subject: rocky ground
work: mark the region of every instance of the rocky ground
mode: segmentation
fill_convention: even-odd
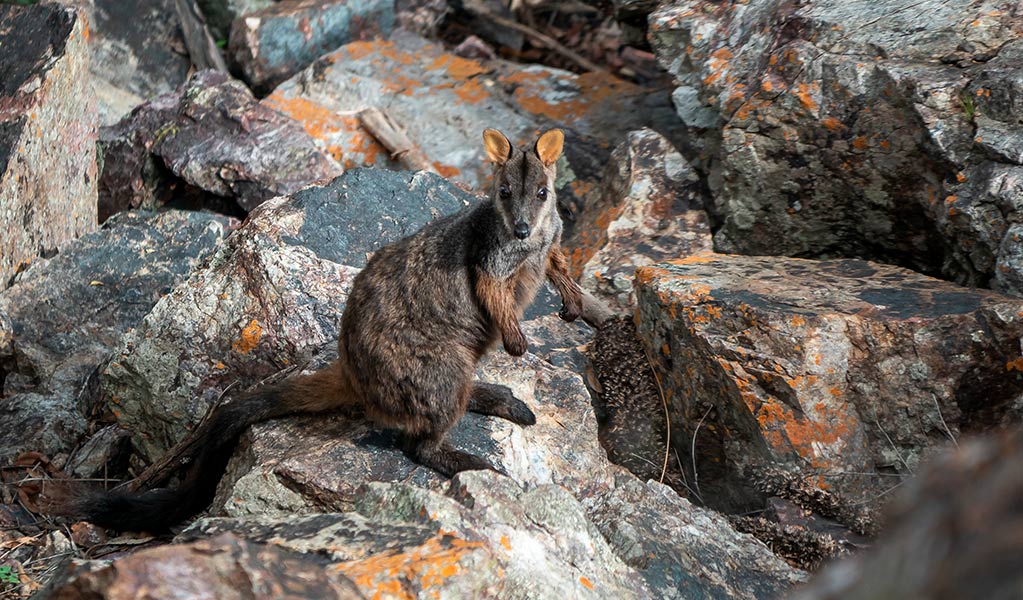
[[[16,598],[867,598],[1017,598],[1023,591],[1023,89],[1023,10],[1009,1],[712,0],[525,2],[418,0],[0,0],[0,463],[0,596]],[[351,280],[376,248],[475,202],[489,180],[480,133],[495,126],[519,144],[554,126],[567,134],[556,188],[572,273],[604,309],[592,326],[557,319],[558,299],[545,289],[524,317],[531,352],[518,359],[497,351],[481,364],[477,379],[509,386],[538,416],[531,428],[469,413],[451,434],[453,444],[501,466],[508,475],[469,471],[449,480],[406,459],[390,434],[349,416],[295,417],[258,424],[245,432],[208,511],[169,536],[113,531],[47,514],[52,489],[111,486],[137,475],[192,429],[214,404],[244,387],[330,362]]]

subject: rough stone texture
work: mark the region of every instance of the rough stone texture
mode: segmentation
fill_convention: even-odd
[[[394,2],[385,0],[292,0],[273,4],[263,9],[237,18],[231,25],[229,55],[253,89],[261,93],[266,93],[322,56],[349,42],[369,39],[390,33],[394,19]]]
[[[560,127],[566,130],[565,156],[559,161],[558,202],[571,213],[598,181],[611,148],[630,131],[646,126],[665,132],[679,126],[665,96],[603,74],[591,73],[579,75],[539,66],[524,66],[496,61],[485,62],[458,57],[413,34],[398,31],[388,40],[351,43],[324,57],[276,89],[263,101],[302,122],[309,133],[345,167],[374,165],[397,169],[386,150],[360,126],[356,111],[373,106],[385,111],[419,146],[442,174],[480,189],[492,169],[485,158],[481,135],[485,127],[498,127],[516,144],[532,142],[543,128]]]
[[[131,213],[119,216],[100,230],[67,245],[59,255],[28,270],[17,284],[0,295],[0,340],[9,340],[0,346],[0,377],[4,386],[0,400],[0,463],[23,450],[33,450],[51,455],[69,450],[86,431],[85,416],[98,400],[96,373],[126,330],[137,325],[151,308],[225,237],[228,222],[225,218],[196,213],[166,212],[155,216]]]
[[[760,503],[756,493],[743,487],[767,465],[781,468],[868,508],[901,476],[916,472],[923,454],[949,437],[1021,420],[1023,416],[1023,386],[1021,348],[1023,302],[992,292],[964,288],[898,268],[856,260],[813,261],[704,254],[640,269],[637,275],[639,332],[661,373],[672,410],[673,438],[688,463],[697,424],[702,424],[696,444],[699,477],[709,504],[735,509]],[[711,493],[706,486],[715,480],[722,488]],[[692,481],[691,464],[686,464],[688,479]]]
[[[89,63],[88,26],[81,11],[56,5],[20,6],[0,3],[0,101],[0,232],[0,290],[7,287],[13,274],[41,255],[53,255],[60,245],[96,228],[97,173],[95,148],[97,120],[95,103],[84,82]]]
[[[277,0],[197,0],[198,5],[215,40],[222,40],[227,41],[230,33],[231,26],[236,18],[255,12],[273,5]]]
[[[1023,434],[1017,429],[1010,432],[962,442],[960,449],[947,451],[930,463],[901,491],[889,508],[891,525],[869,551],[832,565],[817,575],[810,584],[793,595],[793,600],[865,600],[871,598],[928,598],[941,599],[978,598],[1004,600],[1019,598],[1023,584],[1023,480]]]
[[[806,573],[790,567],[759,543],[751,543],[751,537],[732,530],[726,518],[715,512],[695,507],[666,486],[650,481],[644,483],[629,475],[619,474],[613,491],[586,500],[587,513],[617,555],[641,574],[656,598],[687,600],[721,598],[779,598],[789,587],[806,579]]]
[[[181,32],[174,0],[89,0],[94,5],[92,22],[94,26],[89,43],[92,53],[91,71],[93,91],[99,105],[100,123],[105,126],[115,123],[137,106],[158,95],[172,91],[186,81],[191,65]]]
[[[602,490],[581,503],[560,485],[542,484],[525,488],[508,478],[486,471],[460,473],[447,485],[428,490],[414,484],[369,482],[355,494],[354,512],[286,517],[200,520],[178,537],[180,541],[230,532],[256,542],[275,544],[288,550],[321,554],[331,562],[330,569],[350,577],[367,597],[531,598],[535,597],[624,598],[682,597],[701,598],[750,598],[755,591],[779,591],[804,578],[802,573],[789,568],[751,537],[734,533],[724,519],[668,496],[672,492],[656,484],[643,485],[625,473],[618,474],[618,490]],[[666,532],[647,546],[647,528]],[[674,585],[688,595],[670,595]],[[654,561],[646,552],[659,554]]]
[[[320,417],[304,417],[254,426],[221,487],[214,506],[230,516],[309,510],[352,510],[355,492],[366,481],[406,482],[429,489],[439,489],[447,480],[407,459],[392,436],[360,421],[340,417],[327,421]],[[529,487],[556,482],[577,496],[595,488],[607,486],[611,476],[605,454],[598,441],[597,428],[588,393],[579,375],[550,365],[531,355],[519,360],[497,352],[481,365],[476,379],[506,385],[537,414],[537,424],[524,428],[504,420],[468,413],[448,435],[453,446],[483,457],[504,469],[518,484]]]
[[[636,267],[711,250],[713,242],[696,172],[667,139],[649,128],[629,133],[625,141],[615,149],[600,184],[587,198],[571,237],[565,241],[571,268],[582,286],[621,308],[630,308],[634,303],[632,280]]]
[[[413,233],[436,216],[457,211],[475,199],[435,175],[373,170],[352,170],[330,183],[266,202],[249,216],[245,224],[213,255],[207,265],[155,306],[142,323],[124,338],[119,354],[102,374],[105,397],[124,428],[132,432],[134,445],[150,461],[179,440],[228,386],[236,382],[245,388],[289,366],[316,366],[336,355],[338,327],[347,291],[358,268],[364,266],[368,254],[384,244]]]
[[[200,71],[176,92],[161,96],[141,107],[116,125],[102,129],[101,138],[104,166],[100,181],[100,219],[127,208],[155,206],[178,198],[182,192],[168,190],[168,171],[189,185],[221,197],[234,199],[247,212],[273,196],[294,192],[311,183],[336,177],[343,171],[336,162],[317,149],[308,135],[295,121],[257,101],[243,84],[217,71]]]
[[[661,62],[678,79],[674,97],[679,115],[691,129],[715,201],[709,208],[722,223],[714,238],[718,251],[808,257],[855,256],[895,263],[971,285],[993,285],[1016,295],[1023,294],[1018,202],[1022,178],[1020,125],[1023,121],[1023,105],[1019,100],[1023,82],[1023,13],[1004,0],[922,1],[815,0],[797,3],[780,0],[679,0],[666,4],[650,16],[651,39]]]
[[[279,545],[254,543],[226,533],[211,539],[146,549],[111,561],[75,561],[43,592],[36,596],[42,600],[123,600],[131,598],[186,598],[194,600],[296,600],[311,598],[352,600],[365,598],[350,580],[324,569],[324,561],[316,556],[284,549]]]

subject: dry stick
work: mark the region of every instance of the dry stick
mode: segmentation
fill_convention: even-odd
[[[671,427],[670,416],[665,395],[664,394],[660,378],[655,368],[651,357],[645,346],[643,346],[644,353],[649,367],[657,385],[665,415],[666,423],[666,437],[665,450],[661,474],[659,479],[659,483],[663,483],[667,467],[670,448],[671,436]]]
[[[175,0],[175,6],[181,27],[185,45],[189,53],[190,60],[196,69],[214,69],[224,72],[228,70],[225,62],[208,29],[194,0]]]
[[[693,433],[691,447],[691,455],[693,468],[694,480],[693,486],[697,492],[698,497],[702,499],[698,483],[698,474],[697,470],[695,449],[698,432],[704,421],[713,407],[714,406],[709,406],[699,421]]]
[[[515,30],[553,51],[574,62],[585,70],[594,72],[609,73],[606,69],[589,60],[561,44],[551,37],[516,21],[487,12],[482,11],[474,14],[479,17],[489,20],[498,25]]]
[[[415,143],[411,141],[400,127],[386,114],[377,108],[371,107],[360,112],[359,117],[362,125],[367,130],[391,153],[391,158],[399,162],[408,169],[415,171],[427,171],[437,174],[438,172],[422,150]]]
[[[932,398],[936,407],[939,418],[942,425],[946,433],[958,450],[959,445],[957,440],[950,430],[950,429],[944,419],[941,411],[940,406],[935,394],[932,393]]]

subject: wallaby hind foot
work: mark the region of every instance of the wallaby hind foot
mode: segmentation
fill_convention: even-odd
[[[520,425],[533,425],[537,422],[535,415],[523,401],[515,397],[509,388],[502,385],[476,382],[473,387],[468,401],[468,410],[483,415],[499,417]]]
[[[407,436],[404,441],[404,452],[414,462],[437,471],[447,477],[452,477],[458,472],[474,470],[491,470],[507,476],[504,470],[492,464],[485,459],[456,449],[445,441],[433,439]]]

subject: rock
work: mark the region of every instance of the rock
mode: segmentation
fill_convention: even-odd
[[[74,563],[62,573],[37,597],[47,600],[69,600],[79,598],[93,598],[99,600],[145,597],[158,598],[171,597],[266,600],[288,598],[360,599],[365,598],[346,577],[327,572],[323,567],[323,561],[316,556],[286,550],[277,545],[258,544],[226,534],[207,540],[200,540],[192,543],[148,548],[110,561],[89,561]]]
[[[295,192],[313,182],[332,178],[343,172],[338,164],[318,150],[304,130],[291,119],[256,101],[244,85],[219,72],[207,70],[198,72],[177,92],[159,97],[141,107],[115,126],[102,129],[100,145],[105,160],[100,182],[100,217],[104,218],[121,210],[142,206],[151,207],[180,199],[181,190],[171,189],[177,181],[166,172],[181,178],[188,185],[214,195],[235,201],[246,212],[273,196]]]
[[[835,494],[852,505],[870,509],[899,478],[915,473],[924,455],[947,438],[1019,421],[1023,415],[1023,379],[1020,375],[1023,302],[994,292],[963,288],[902,269],[858,260],[813,261],[703,254],[638,270],[638,330],[659,371],[671,406],[672,435],[692,483],[694,461],[703,498],[709,505],[739,512],[764,505],[754,480],[775,468]]]
[[[88,27],[81,11],[52,4],[29,6],[0,4],[0,69],[3,74],[0,84],[0,230],[4,231],[0,247],[0,291],[8,286],[13,275],[40,256],[53,256],[59,246],[96,228],[96,106],[84,83],[89,62]]]
[[[806,573],[790,567],[749,536],[735,532],[722,515],[692,505],[669,488],[653,481],[643,483],[631,476],[619,474],[614,491],[586,500],[587,513],[617,555],[641,574],[656,598],[684,599],[695,598],[763,598],[780,597],[791,586],[807,579]]]
[[[498,61],[486,62],[462,58],[444,51],[442,47],[407,32],[396,31],[389,40],[353,42],[324,57],[276,89],[263,101],[300,121],[317,142],[346,167],[361,166],[399,167],[369,133],[363,130],[355,113],[369,106],[381,109],[405,130],[411,140],[422,149],[441,174],[480,189],[491,171],[480,140],[483,129],[497,126],[516,144],[533,141],[542,129],[560,127],[566,130],[565,156],[559,161],[558,202],[569,213],[577,209],[584,195],[596,186],[610,149],[630,131],[646,126],[667,132],[678,122],[664,96],[604,74],[590,73],[579,75],[535,65],[523,66]]]
[[[374,249],[412,233],[437,216],[455,212],[475,199],[434,175],[403,173],[380,170],[352,170],[325,186],[312,186],[291,196],[270,200],[251,213],[245,224],[213,255],[206,265],[152,309],[140,325],[123,338],[118,354],[102,374],[104,397],[124,428],[132,433],[135,447],[147,461],[158,457],[185,433],[230,384],[248,387],[287,367],[316,366],[335,357],[339,321],[352,278]]]
[[[101,125],[113,125],[140,104],[158,95],[171,92],[187,80],[191,64],[182,34],[174,0],[91,0],[94,15],[89,45],[92,51],[92,86],[99,105]]]
[[[212,34],[216,40],[226,42],[229,37],[231,26],[235,19],[271,6],[279,0],[198,0],[198,4]]]
[[[394,3],[383,0],[294,0],[274,4],[235,19],[230,29],[229,54],[247,82],[259,93],[264,94],[309,65],[318,58],[351,41],[370,39],[391,33],[394,17]]]
[[[97,371],[112,352],[124,332],[138,325],[151,308],[224,238],[229,224],[227,219],[204,214],[171,211],[155,215],[127,213],[109,221],[104,228],[65,246],[59,255],[28,270],[16,285],[0,294],[0,322],[5,322],[9,342],[0,354],[0,377],[3,381],[3,410],[0,416],[0,464],[26,449],[52,455],[72,449],[86,431],[86,415],[98,405]]]
[[[427,38],[436,39],[440,37],[440,28],[450,10],[447,0],[395,0],[395,27]]]
[[[627,474],[618,475],[619,487],[613,491],[599,490],[581,502],[559,485],[543,484],[523,488],[510,479],[488,471],[459,473],[444,489],[426,490],[412,483],[368,482],[356,495],[353,513],[199,520],[177,538],[179,542],[228,533],[256,542],[278,545],[287,550],[325,555],[331,563],[329,569],[350,577],[368,598],[376,594],[412,597],[573,597],[610,597],[633,598],[667,597],[752,598],[752,592],[781,591],[806,576],[788,567],[751,537],[734,533],[723,518],[693,507],[657,483],[643,485]],[[650,544],[649,531],[666,531]]]
[[[871,550],[828,566],[806,586],[792,595],[793,600],[857,600],[871,598],[1016,598],[1023,583],[1023,541],[1018,534],[1023,523],[1023,434],[1016,428],[1011,431],[962,442],[959,448],[943,452],[911,479],[889,507],[889,527]]]
[[[714,233],[717,251],[822,258],[853,256],[897,264],[969,285],[986,285],[993,280],[1000,289],[1020,296],[1017,241],[1009,231],[1019,220],[1011,192],[1000,183],[1019,180],[1021,140],[1016,132],[1023,116],[1020,102],[1023,16],[995,0],[952,5],[938,0],[868,3],[816,0],[795,4],[781,0],[730,1],[678,0],[665,4],[650,16],[650,35],[661,62],[678,80],[674,98],[679,115],[688,126],[714,202],[707,207],[722,226]]]
[[[632,281],[636,267],[712,250],[712,239],[696,172],[667,139],[649,128],[629,133],[625,141],[615,149],[600,184],[586,199],[571,237],[565,241],[572,270],[579,278],[580,285],[621,309],[630,310],[634,303]]]
[[[401,482],[436,491],[447,485],[447,479],[408,460],[391,434],[383,433],[370,424],[350,418],[301,417],[261,424],[252,427],[231,465],[214,502],[214,512],[235,516],[288,513],[313,510],[353,510],[357,490],[367,481]],[[605,455],[599,443],[589,395],[579,375],[565,369],[554,367],[533,356],[517,359],[498,353],[482,362],[476,380],[509,386],[537,415],[537,424],[525,428],[500,419],[468,413],[447,436],[455,447],[482,457],[504,469],[518,484],[528,487],[556,483],[577,496],[609,483],[611,476]]]
[[[109,477],[113,478],[127,473],[131,450],[130,437],[128,433],[116,425],[109,425],[102,428],[94,434],[83,444],[74,451],[64,471],[74,477],[81,478]]]

